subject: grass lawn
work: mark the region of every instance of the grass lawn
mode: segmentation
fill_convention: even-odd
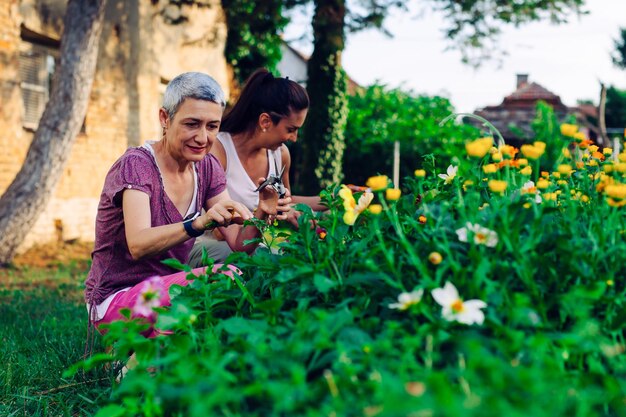
[[[87,259],[83,253],[82,259],[58,259],[45,262],[34,260],[30,266],[21,262],[13,268],[0,268],[0,364],[0,416],[78,416],[95,414],[99,403],[109,395],[112,381],[110,373],[104,369],[63,379],[63,371],[82,358],[85,352],[87,329],[87,314],[83,299],[83,285],[88,267]],[[96,336],[94,351],[102,350],[100,338]]]

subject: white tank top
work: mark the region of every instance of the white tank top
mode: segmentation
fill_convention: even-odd
[[[242,203],[252,212],[258,205],[258,192],[255,191],[257,187],[243,167],[239,158],[230,133],[226,132],[221,132],[216,136],[225,149],[227,168],[226,166],[227,189],[232,199]],[[267,150],[269,168],[266,177],[271,174],[278,175],[282,167],[281,148],[276,151]]]

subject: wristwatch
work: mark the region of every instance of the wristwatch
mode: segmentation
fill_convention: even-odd
[[[199,231],[194,228],[193,228],[192,224],[194,220],[200,216],[200,212],[197,212],[192,215],[186,217],[183,222],[183,225],[186,232],[190,237],[197,237],[201,236],[204,232],[204,230]]]

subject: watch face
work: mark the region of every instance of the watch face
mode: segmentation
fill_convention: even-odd
[[[188,215],[182,220],[184,221],[191,220],[195,220],[196,218],[200,216],[200,214],[199,212],[195,212]]]

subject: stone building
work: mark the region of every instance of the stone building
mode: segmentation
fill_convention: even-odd
[[[183,5],[176,6],[162,0],[108,0],[96,72],[82,131],[77,138],[61,179],[47,207],[41,207],[42,214],[21,247],[20,252],[37,243],[74,240],[93,241],[95,216],[100,193],[107,170],[126,148],[159,137],[158,109],[165,86],[177,74],[187,71],[201,71],[212,75],[227,90],[230,79],[224,55],[226,26],[219,0],[206,1],[207,7]],[[20,169],[48,97],[58,57],[66,0],[3,0],[0,4],[0,149],[0,195],[6,190]],[[184,18],[189,19],[183,24],[176,24]]]

